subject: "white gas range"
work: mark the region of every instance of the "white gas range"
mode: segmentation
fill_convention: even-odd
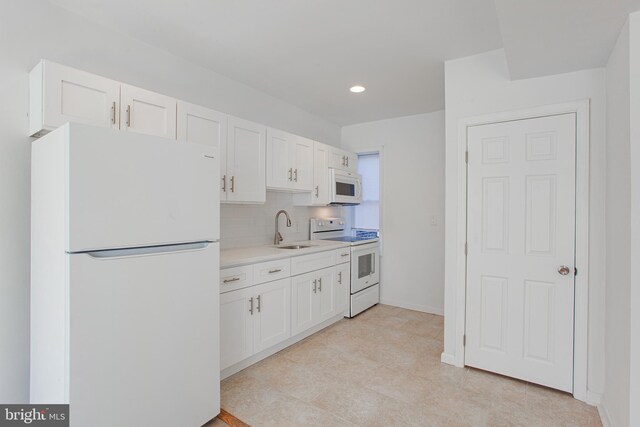
[[[349,243],[351,247],[351,269],[350,292],[350,304],[349,317],[353,317],[379,302],[380,285],[379,262],[379,237],[365,237],[353,236],[347,228],[345,218],[311,218],[310,223],[310,240],[328,240]]]

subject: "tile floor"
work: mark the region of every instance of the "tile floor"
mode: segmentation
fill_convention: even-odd
[[[573,399],[570,395],[538,386],[477,370],[451,367],[440,362],[443,343],[443,317],[383,305],[379,305],[353,319],[345,319],[318,333],[222,381],[221,405],[224,409],[252,426],[545,426],[602,426],[595,408]]]

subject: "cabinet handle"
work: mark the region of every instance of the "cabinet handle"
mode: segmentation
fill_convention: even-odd
[[[314,280],[313,283],[314,285],[313,290],[314,294],[317,293],[317,280]]]
[[[227,174],[223,175],[222,180],[223,184],[222,189],[223,192],[226,192],[226,175]]]
[[[280,272],[283,270],[281,269],[272,269],[274,270],[269,270],[268,273],[271,274],[275,273]]]
[[[126,111],[127,118],[126,119],[126,123],[127,127],[131,127],[131,107],[132,106],[128,105]]]
[[[349,158],[347,155],[347,167],[349,167]]]
[[[235,180],[235,176],[232,176],[230,180],[231,182],[231,192],[234,192]]]
[[[341,257],[351,256],[350,255],[349,253],[344,253],[340,255],[342,256]]]
[[[321,293],[322,289],[322,278],[319,278],[318,280],[319,284],[319,289],[318,289]]]
[[[342,284],[342,274],[341,270],[338,274],[338,283],[341,284]]]
[[[115,124],[116,122],[116,101],[113,101],[111,109],[111,120],[112,124]]]
[[[238,281],[241,279],[238,277],[234,277],[230,279],[225,279],[224,278],[223,283],[228,283]]]
[[[316,198],[319,198],[319,186],[316,186],[315,188]]]
[[[261,312],[261,296],[260,294],[257,298],[257,311],[260,312]]]
[[[298,182],[298,172],[297,167],[294,171],[294,181],[297,182]]]
[[[291,181],[292,181],[292,178],[293,168],[290,168],[288,171],[288,180]]]
[[[346,156],[342,156],[342,165],[345,166],[346,166]]]
[[[252,297],[249,299],[250,303],[250,308],[249,310],[251,315],[255,314],[254,313],[254,298]]]

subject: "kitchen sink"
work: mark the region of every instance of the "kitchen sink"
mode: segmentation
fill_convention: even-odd
[[[312,245],[287,245],[285,246],[276,246],[276,248],[281,249],[300,249],[312,247]]]

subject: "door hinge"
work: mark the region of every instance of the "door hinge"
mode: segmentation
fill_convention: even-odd
[[[463,346],[466,346],[466,335],[467,334],[463,335]]]
[[[465,151],[465,163],[468,164],[469,152],[467,151]]]
[[[577,276],[578,275],[578,271],[577,267],[574,267],[574,276]]]
[[[466,241],[465,243],[464,250],[464,254],[467,255],[468,253],[468,245]]]

